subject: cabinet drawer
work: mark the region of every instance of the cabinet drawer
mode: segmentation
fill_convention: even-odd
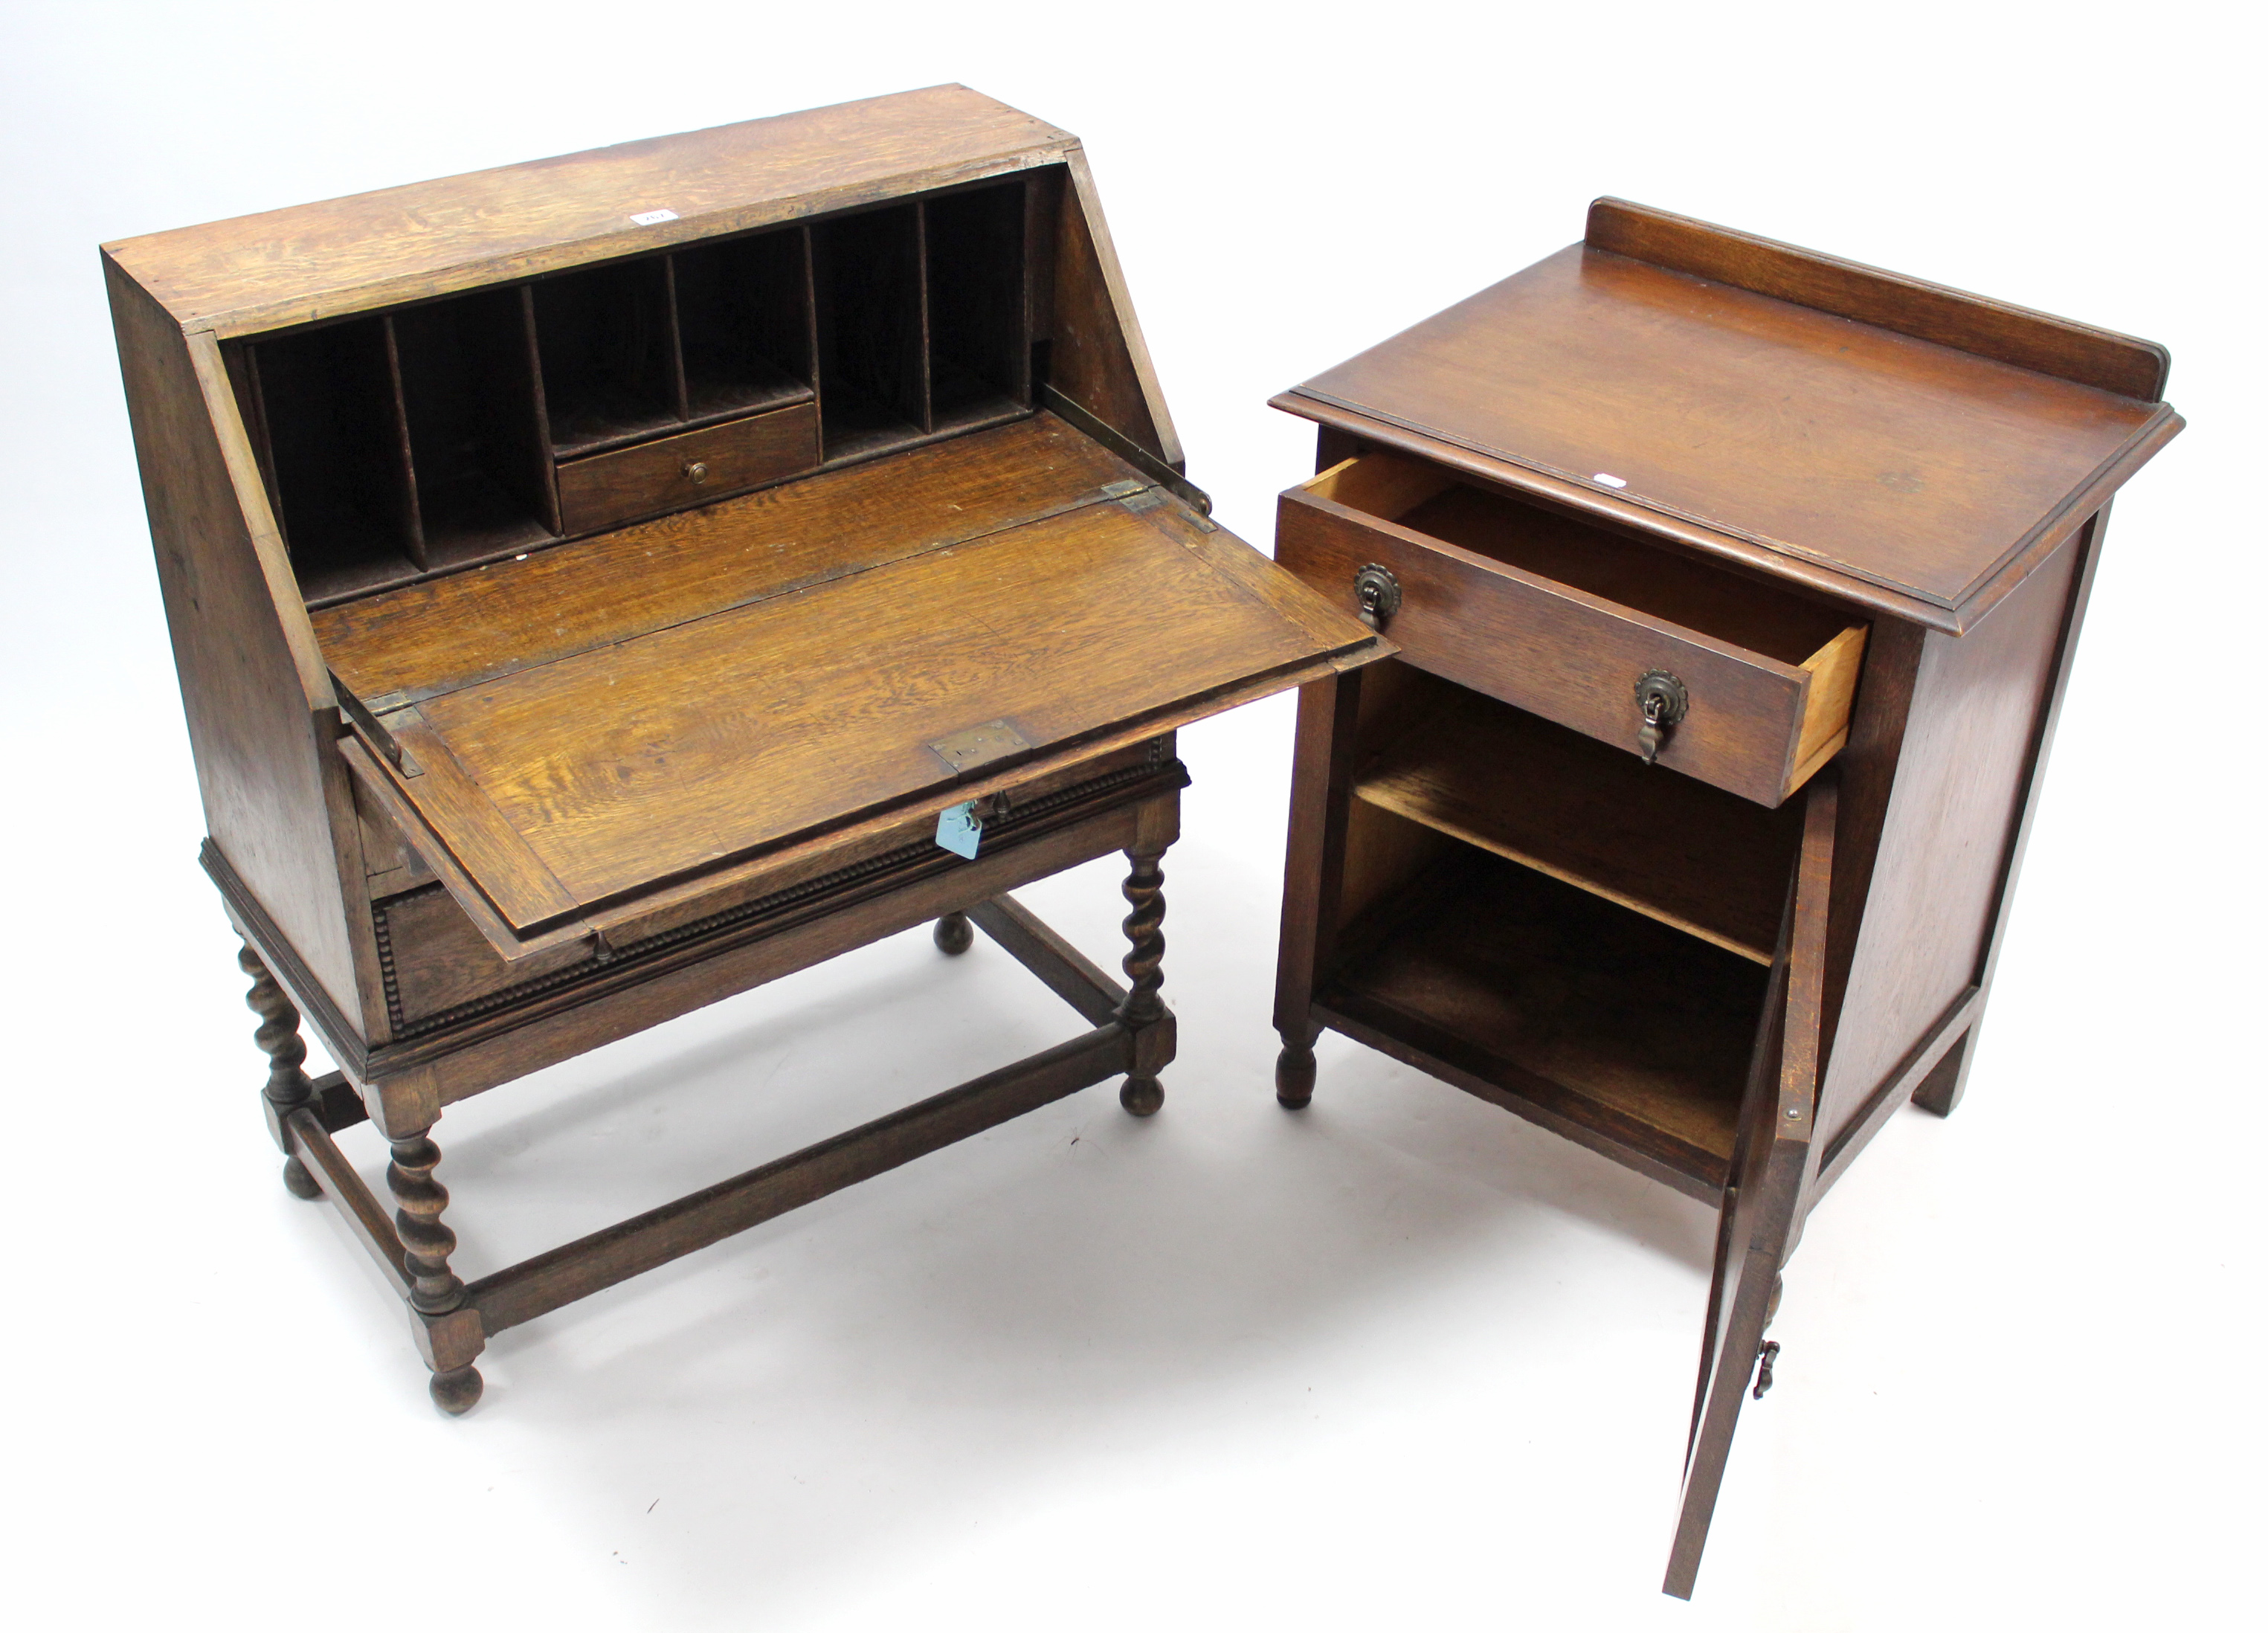
[[[651,515],[708,501],[815,467],[818,460],[816,408],[806,402],[561,464],[557,474],[563,530],[570,535],[595,531]]]
[[[1390,573],[1400,599],[1383,623],[1409,663],[1638,754],[1641,751],[1638,682],[1654,673],[1674,677],[1683,695],[1685,713],[1661,737],[1657,762],[1766,805],[1778,805],[1844,746],[1867,629],[1840,609],[1628,536],[1460,482],[1441,467],[1376,452],[1344,462],[1280,497],[1277,560],[1341,605],[1358,609],[1357,575],[1373,564]]]

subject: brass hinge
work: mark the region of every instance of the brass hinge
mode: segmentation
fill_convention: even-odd
[[[1032,745],[1008,720],[1003,719],[988,722],[932,741],[927,747],[953,771],[957,774],[1030,748]]]

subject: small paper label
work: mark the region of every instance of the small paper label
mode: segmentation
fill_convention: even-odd
[[[968,801],[950,807],[940,813],[936,835],[937,845],[972,861],[976,857],[981,839],[982,820],[975,813],[975,801]]]
[[[663,209],[631,214],[630,217],[635,224],[649,226],[678,219],[678,214],[673,210]]]
[[[1626,480],[1616,475],[1602,472],[1594,474],[1593,480],[1601,484],[1619,489],[1628,486]]]

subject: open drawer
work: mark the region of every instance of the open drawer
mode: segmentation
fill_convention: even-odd
[[[1366,570],[1375,612],[1409,663],[1635,754],[1644,753],[1645,694],[1660,696],[1657,762],[1771,807],[1779,805],[1844,746],[1867,630],[1830,607],[1461,481],[1445,468],[1396,454],[1374,452],[1346,460],[1280,497],[1276,559],[1346,608],[1362,607]]]

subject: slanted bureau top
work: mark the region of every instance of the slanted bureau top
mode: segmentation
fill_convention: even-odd
[[[1071,135],[961,85],[950,85],[636,142],[128,239],[102,247],[188,330],[210,330],[224,338],[288,327],[816,214],[1058,161],[1079,145]]]

